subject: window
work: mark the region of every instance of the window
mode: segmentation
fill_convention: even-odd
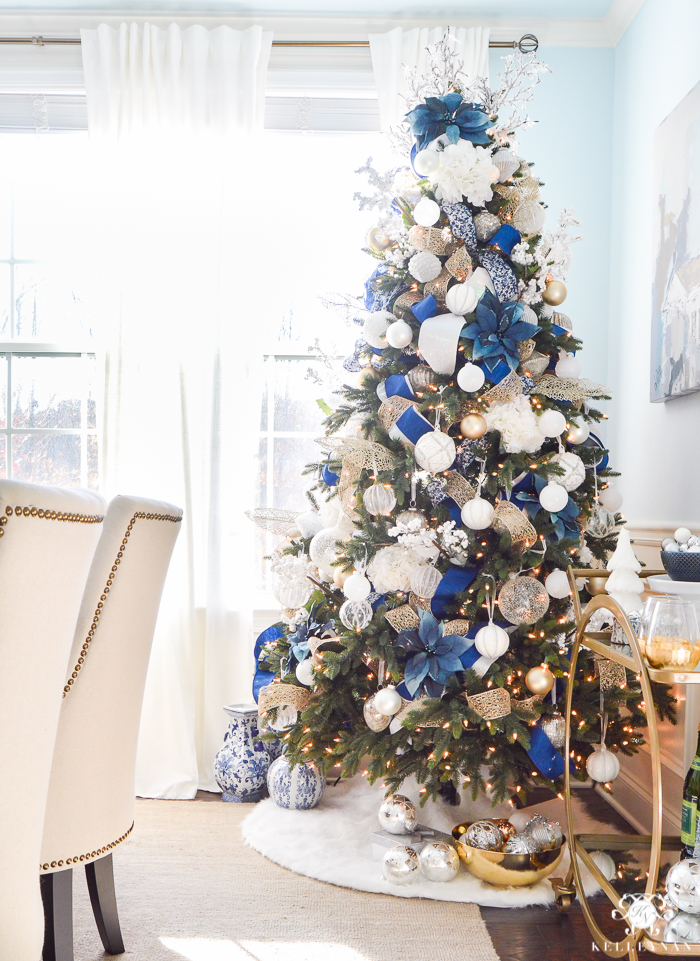
[[[66,261],[79,220],[79,204],[73,202],[77,153],[86,146],[84,138],[27,138],[3,136],[4,177],[0,181],[0,477],[61,486],[98,487],[96,384],[91,322],[81,298],[79,272],[74,260]]]

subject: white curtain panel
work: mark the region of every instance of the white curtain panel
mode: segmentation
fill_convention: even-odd
[[[242,512],[254,503],[254,457],[257,445],[260,372],[259,326],[255,322],[255,301],[261,291],[261,251],[267,248],[250,183],[255,170],[256,132],[262,129],[265,73],[272,39],[257,26],[245,31],[123,26],[82,32],[94,171],[92,258],[94,283],[93,300],[104,363],[104,412],[100,442],[102,491],[108,495],[131,494],[165,500],[184,508],[184,521],[165,587],[147,680],[137,762],[137,794],[149,797],[192,798],[198,788],[217,791],[211,766],[226,729],[223,704],[251,699],[254,529]]]
[[[433,28],[416,28],[408,30],[398,27],[386,33],[368,35],[379,104],[381,131],[402,122],[407,109],[404,97],[408,91],[405,71],[415,69],[420,73],[424,71],[427,63],[427,45],[437,43],[446,31],[440,26]],[[450,27],[450,32],[453,38],[455,57],[462,61],[466,73],[470,78],[483,77],[489,79],[489,42],[490,30],[486,28],[460,28]]]

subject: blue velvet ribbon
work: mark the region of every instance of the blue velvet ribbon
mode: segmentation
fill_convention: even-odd
[[[604,450],[605,446],[600,438],[591,432],[588,439],[586,440],[582,446],[597,448]],[[609,462],[609,456],[606,452],[599,464],[596,465],[596,473],[599,473],[607,467]]]
[[[413,390],[405,375],[395,374],[390,376],[380,384],[377,392],[382,400],[392,396],[400,396],[409,400],[413,400],[415,395]],[[384,397],[378,392],[381,387]]]
[[[254,656],[256,665],[256,669],[253,681],[252,691],[255,702],[257,703],[261,688],[270,684],[276,675],[275,672],[263,670],[259,665],[259,657],[265,644],[278,639],[284,634],[284,630],[280,627],[276,626],[271,626],[261,633],[257,639],[254,648]]]
[[[497,231],[489,241],[489,245],[498,248],[505,254],[509,256],[514,246],[522,240],[520,232],[512,226],[508,224],[503,224]]]
[[[542,775],[552,780],[558,780],[564,776],[564,760],[562,754],[556,750],[545,733],[538,724],[530,729],[530,746],[527,751],[528,755]]]
[[[439,583],[437,590],[430,603],[432,613],[438,619],[444,619],[450,616],[449,609],[454,603],[456,595],[465,591],[477,576],[478,570],[454,566],[450,566]]]
[[[395,428],[404,439],[414,445],[416,444],[420,437],[434,429],[427,419],[417,412],[413,406],[404,411],[400,416],[395,423],[392,432]]]
[[[435,315],[437,311],[437,303],[433,295],[429,295],[425,298],[412,306],[411,310],[414,315],[421,323]]]
[[[488,380],[494,384],[498,384],[502,380],[511,373],[511,369],[507,363],[499,359],[493,368],[489,367],[487,362],[483,361],[477,366],[481,366]]]
[[[338,485],[339,480],[339,475],[330,469],[327,464],[324,464],[322,468],[322,476],[323,480],[329,487]]]

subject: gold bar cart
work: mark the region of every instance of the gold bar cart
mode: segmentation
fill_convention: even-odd
[[[621,894],[610,883],[590,856],[590,852],[601,847],[611,850],[645,849],[649,854],[649,866],[644,894],[652,897],[657,891],[662,850],[669,849],[679,852],[682,848],[680,836],[662,836],[662,792],[658,729],[653,704],[651,681],[667,684],[700,684],[700,672],[685,672],[653,669],[644,660],[633,628],[626,614],[610,595],[595,595],[583,610],[575,583],[576,578],[607,578],[611,572],[604,570],[582,570],[569,568],[568,574],[575,611],[577,629],[572,649],[566,695],[565,788],[565,801],[571,864],[566,878],[551,878],[557,906],[563,912],[568,910],[575,897],[579,898],[585,921],[599,950],[610,958],[628,957],[632,961],[638,961],[639,953],[672,954],[677,957],[700,957],[700,944],[682,943],[666,943],[653,937],[644,930],[626,927],[626,936],[620,940],[611,940],[604,934],[594,916],[583,887],[580,862],[586,867],[609,900],[623,918],[626,914]],[[646,709],[652,773],[652,835],[624,835],[576,834],[571,801],[571,778],[569,769],[571,717],[574,681],[579,653],[582,647],[619,664],[636,674],[640,682]],[[611,634],[587,630],[591,616],[600,609],[608,610],[619,622],[631,655],[610,642]],[[643,577],[666,574],[664,570],[644,571]]]

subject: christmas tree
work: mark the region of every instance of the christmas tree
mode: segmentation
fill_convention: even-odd
[[[408,164],[383,175],[365,165],[374,193],[359,200],[378,211],[378,224],[368,235],[368,253],[377,260],[361,300],[349,305],[363,332],[344,368],[357,373],[357,385],[343,388],[341,401],[328,415],[320,462],[309,466],[311,509],[291,517],[258,512],[258,521],[288,535],[271,563],[284,619],[258,639],[255,689],[261,713],[293,763],[313,762],[325,772],[338,764],[344,777],[363,771],[395,791],[412,774],[422,786],[422,798],[486,790],[496,802],[514,796],[523,801],[534,784],[560,790],[565,723],[556,706],[567,680],[573,615],[567,567],[602,566],[616,545],[618,494],[609,484],[608,451],[591,429],[604,417],[591,403],[607,397],[605,388],[584,378],[571,321],[562,311],[574,216],[565,209],[554,232],[545,231],[541,184],[528,163],[517,155],[516,131],[530,123],[525,111],[544,67],[531,56],[510,56],[496,89],[467,79],[452,54],[449,35],[431,50],[428,76],[410,78],[412,97],[403,127],[392,136]],[[570,769],[585,780],[587,759],[600,739],[601,706],[595,662],[586,654],[575,691]],[[629,674],[625,683],[606,693],[607,747],[626,754],[637,750],[646,721],[638,682]],[[656,711],[671,716],[672,697],[659,687]]]

